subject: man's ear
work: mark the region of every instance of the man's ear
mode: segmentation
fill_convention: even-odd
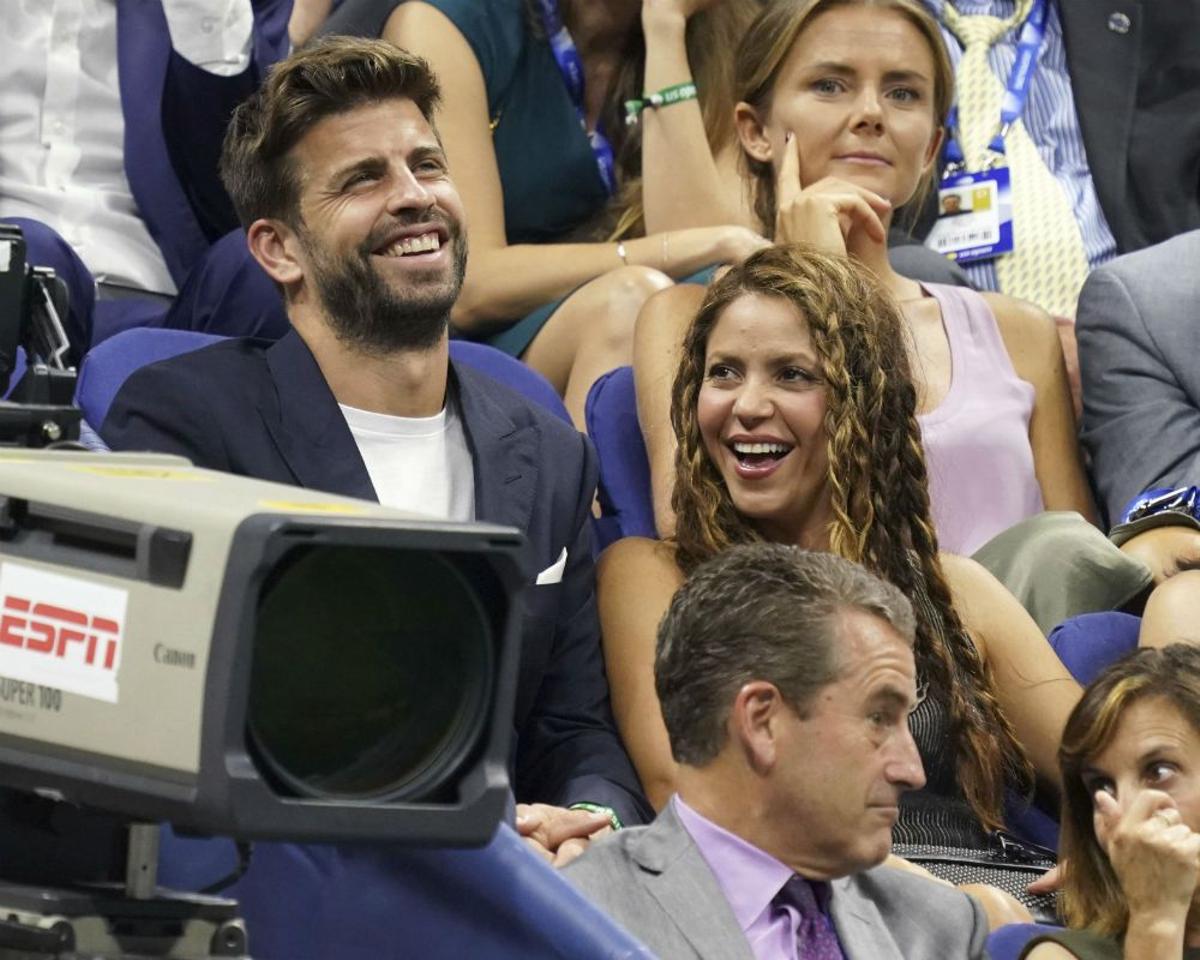
[[[766,132],[764,122],[756,109],[746,102],[739,102],[735,108],[735,125],[742,147],[750,157],[761,162],[770,163],[773,156],[771,144]]]
[[[739,743],[750,766],[758,773],[765,774],[774,766],[778,755],[779,720],[786,705],[777,687],[766,681],[751,681],[740,688],[734,700],[729,719],[731,737]]]
[[[247,241],[250,252],[266,273],[278,284],[284,287],[299,282],[304,276],[304,268],[299,259],[299,239],[294,230],[278,219],[260,219],[253,222],[247,231]]]

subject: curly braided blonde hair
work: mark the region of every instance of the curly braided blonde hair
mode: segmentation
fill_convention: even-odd
[[[871,273],[845,257],[831,256],[801,244],[763,249],[713,284],[688,332],[673,389],[671,418],[678,439],[677,476],[672,502],[676,515],[677,558],[685,573],[728,545],[765,539],[751,521],[739,514],[719,471],[707,453],[697,420],[697,402],[706,371],[706,350],[710,334],[729,304],[746,295],[780,298],[792,304],[807,325],[819,362],[827,403],[825,418],[832,519],[829,530],[829,550],[884,577],[911,598],[927,598],[929,603],[916,603],[919,619],[915,654],[922,676],[946,702],[962,791],[975,814],[986,827],[1001,826],[1005,783],[1028,783],[1031,768],[994,696],[988,668],[959,620],[937,557],[938,546],[930,515],[926,469],[916,417],[916,392],[909,370],[906,326],[895,303]]]

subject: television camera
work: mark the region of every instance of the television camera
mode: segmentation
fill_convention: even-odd
[[[251,839],[479,846],[491,837],[511,802],[507,774],[519,653],[519,595],[527,576],[524,537],[513,528],[434,521],[362,501],[198,469],[180,457],[36,449],[77,437],[81,414],[71,403],[75,372],[62,323],[64,292],[52,276],[27,266],[20,236],[0,224],[0,307],[0,381],[7,382],[22,346],[27,370],[0,414],[0,784],[0,960],[248,957],[247,937],[234,900],[160,890],[155,878],[160,821],[187,832],[236,838],[246,867]]]

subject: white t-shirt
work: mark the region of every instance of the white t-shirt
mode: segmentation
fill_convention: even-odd
[[[425,418],[407,418],[367,411],[339,404],[364,462],[380,503],[386,506],[455,521],[473,521],[475,515],[474,492],[474,467],[460,417],[453,405],[448,403],[436,416]]]

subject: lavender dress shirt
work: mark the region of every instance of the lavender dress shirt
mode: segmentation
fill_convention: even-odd
[[[793,875],[793,871],[779,860],[703,817],[676,795],[671,800],[674,810],[715,877],[751,947],[756,960],[798,960],[798,915],[775,903],[775,898]],[[829,886],[822,882],[812,882],[813,891],[825,922],[836,938],[836,932],[828,912]],[[837,956],[844,958],[844,954],[839,948]]]

